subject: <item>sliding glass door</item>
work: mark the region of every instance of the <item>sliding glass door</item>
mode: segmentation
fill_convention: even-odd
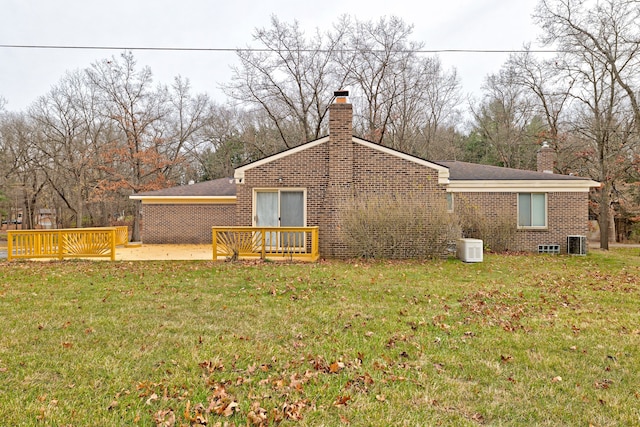
[[[254,217],[254,226],[261,227],[301,227],[305,225],[305,195],[303,190],[256,190]],[[304,245],[304,233],[298,232],[281,233],[280,238],[276,237],[276,233],[268,233],[266,237],[266,245],[278,245],[283,247],[300,246]]]

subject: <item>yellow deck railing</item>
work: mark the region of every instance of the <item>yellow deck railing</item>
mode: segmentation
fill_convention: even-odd
[[[223,257],[230,259],[250,258],[291,259],[314,261],[319,258],[318,237],[318,227],[212,227],[213,260]]]
[[[115,227],[111,227],[116,229],[116,246],[120,246],[125,245],[129,242],[129,230],[128,226],[117,226]]]
[[[39,230],[12,230],[7,232],[8,239],[7,260],[34,258],[55,258],[59,259],[85,257],[110,257],[111,261],[115,260],[115,246],[127,244],[128,239],[128,226],[116,227]]]

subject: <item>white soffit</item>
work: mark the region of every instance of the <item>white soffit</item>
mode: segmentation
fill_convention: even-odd
[[[456,180],[450,182],[447,191],[455,193],[456,192],[589,192],[590,189],[600,187],[600,183],[592,180]]]

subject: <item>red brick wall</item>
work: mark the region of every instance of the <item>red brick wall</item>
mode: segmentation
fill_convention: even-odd
[[[237,225],[248,226],[253,225],[252,215],[253,191],[257,188],[267,188],[271,189],[284,188],[306,189],[307,203],[307,226],[315,226],[320,225],[320,216],[323,204],[328,178],[328,144],[320,144],[280,159],[274,160],[261,166],[252,168],[245,172],[243,183],[237,186]],[[320,229],[320,241],[323,241],[323,230]]]
[[[213,205],[195,204],[152,204],[143,206],[142,236],[144,243],[155,244],[211,244],[212,236],[211,227],[216,226],[229,226],[236,225],[236,204],[217,204]]]
[[[547,230],[517,230],[517,193],[490,192],[492,193],[454,193],[454,212],[460,212],[467,207],[471,207],[489,221],[496,221],[501,217],[509,219],[514,231],[513,243],[509,246],[508,250],[538,252],[538,245],[557,244],[561,245],[561,252],[566,253],[567,235],[587,235],[588,229],[588,193],[547,193]]]
[[[304,188],[307,192],[307,226],[319,226],[321,256],[331,258],[342,258],[351,256],[340,235],[340,207],[353,196],[380,195],[389,194],[402,197],[410,194],[415,198],[424,198],[425,203],[433,198],[434,193],[444,201],[445,197],[445,188],[438,184],[438,171],[352,142],[351,134],[345,142],[347,133],[343,133],[342,141],[337,144],[324,143],[250,169],[245,172],[244,183],[239,185],[237,191],[237,216],[239,225],[252,225],[252,209],[253,191],[257,188]],[[351,158],[353,163],[353,167],[347,167]],[[330,170],[334,171],[333,180],[329,175]],[[332,162],[331,157],[338,160]]]

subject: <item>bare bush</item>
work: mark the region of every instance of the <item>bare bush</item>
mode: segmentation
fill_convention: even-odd
[[[469,238],[482,239],[484,247],[494,252],[503,252],[508,251],[516,231],[516,219],[504,213],[498,212],[491,215],[490,217],[483,211],[476,206],[468,203],[458,203],[457,208],[456,216],[461,228],[463,238]]]
[[[427,201],[423,198],[413,198],[405,196],[384,194],[358,198],[347,203],[342,210],[341,225],[342,237],[350,252],[356,256],[365,258],[388,259],[431,258],[445,256],[449,245],[461,235],[455,216],[447,212],[444,200]]]

